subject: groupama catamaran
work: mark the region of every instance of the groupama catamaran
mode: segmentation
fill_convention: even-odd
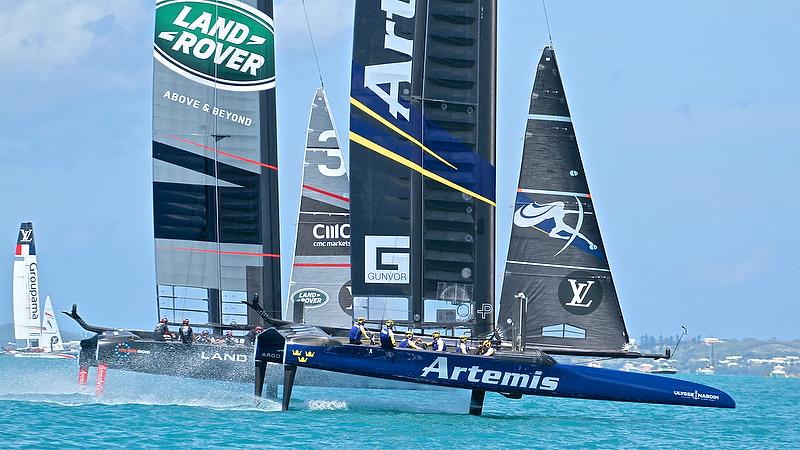
[[[374,324],[389,319],[418,333],[436,331],[453,337],[466,333],[479,342],[498,332],[494,323],[496,0],[436,0],[420,1],[356,0],[350,115],[351,224],[353,316],[364,316]],[[512,338],[492,357],[446,352],[385,348],[344,343],[315,326],[277,321],[256,342],[256,396],[262,393],[268,362],[284,365],[283,410],[288,408],[297,367],[472,390],[470,414],[481,415],[486,391],[517,399],[529,395],[726,408],[736,407],[732,398],[720,390],[684,380],[558,363],[551,355],[666,358],[670,355],[644,355],[631,350],[589,192],[553,48],[548,45],[540,57],[531,99],[512,235],[500,305],[503,334]]]

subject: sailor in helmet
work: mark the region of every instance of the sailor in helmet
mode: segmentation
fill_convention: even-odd
[[[261,333],[264,329],[260,326],[256,326],[254,329],[250,330],[246,336],[245,337],[245,344],[248,345],[254,345],[257,335]]]
[[[168,327],[168,320],[166,317],[162,317],[156,326],[154,330],[154,340],[164,340],[167,338],[172,339],[172,334]]]
[[[362,337],[368,337],[372,342],[372,334],[366,329],[365,324],[365,317],[362,316],[357,318],[356,322],[351,328],[349,335],[349,343],[356,345],[362,345]]]
[[[413,330],[409,330],[405,332],[405,337],[398,346],[400,348],[421,349],[420,345],[416,345],[421,341],[418,339],[414,340]]]
[[[232,330],[228,330],[225,334],[223,341],[225,345],[235,345],[236,343],[236,339],[234,335]]]
[[[431,345],[433,351],[446,351],[446,344],[439,331],[434,331],[432,334],[433,339],[430,345]]]
[[[203,330],[196,340],[196,343],[203,344],[209,344],[213,343],[212,337],[211,336],[208,331],[209,330]]]
[[[189,324],[189,319],[183,319],[182,325],[179,330],[178,336],[183,343],[190,346],[193,342],[194,338],[193,330]]]
[[[457,344],[456,351],[458,353],[468,354],[469,353],[471,349],[468,345],[468,336],[466,335],[462,335],[459,339],[459,343]]]
[[[478,354],[484,356],[493,356],[495,352],[495,349],[494,349],[490,340],[485,340],[482,345],[478,350]]]
[[[381,347],[388,350],[393,349],[396,345],[393,329],[394,325],[394,321],[390,319],[385,322],[385,324],[380,333],[380,341]]]

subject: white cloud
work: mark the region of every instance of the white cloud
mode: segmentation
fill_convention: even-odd
[[[3,38],[0,42],[0,54],[6,67],[32,74],[41,74],[51,68],[74,64],[82,57],[89,53],[97,36],[108,31],[102,26],[104,20],[111,20],[115,32],[123,31],[129,28],[131,24],[147,16],[147,8],[144,2],[129,2],[105,0],[54,0],[46,2],[36,1],[8,1],[0,2],[0,21],[3,25]]]
[[[318,49],[335,40],[346,36],[352,28],[355,4],[354,0],[304,0],[316,44]],[[301,0],[277,0],[275,6],[275,17],[276,37],[279,41],[278,45],[289,47],[310,45],[309,41],[307,25]]]

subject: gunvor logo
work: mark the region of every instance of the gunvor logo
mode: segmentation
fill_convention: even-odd
[[[259,10],[234,0],[164,0],[156,3],[156,19],[154,43],[154,57],[168,68],[181,75],[204,85],[232,91],[259,91],[273,88],[275,83],[274,48],[274,31],[272,19]]]

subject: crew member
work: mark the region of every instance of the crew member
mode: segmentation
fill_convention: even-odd
[[[372,341],[372,336],[370,332],[366,329],[365,324],[365,317],[362,316],[357,318],[356,322],[351,328],[349,336],[349,344],[362,345],[362,338],[366,336]]]
[[[444,340],[441,336],[440,332],[434,331],[432,334],[433,340],[430,345],[431,345],[433,351],[446,351],[446,344]]]
[[[478,350],[478,354],[484,356],[493,356],[495,352],[495,349],[494,349],[490,340],[485,340],[482,345]]]
[[[257,326],[252,330],[248,332],[248,333],[245,337],[245,343],[248,345],[254,345],[257,335],[263,331],[263,329],[261,326]]]
[[[188,319],[184,319],[178,333],[180,339],[184,344],[189,345],[193,344],[194,335]]]
[[[161,341],[167,338],[171,339],[172,335],[168,327],[168,321],[166,317],[160,319],[160,322],[156,326],[154,330],[154,339]]]
[[[199,336],[197,337],[196,342],[202,344],[210,344],[213,342],[212,339],[207,330],[203,330]]]
[[[236,344],[236,340],[231,330],[228,330],[225,335],[224,338],[224,343],[227,345],[234,345]]]
[[[402,348],[421,349],[421,347],[417,344],[421,339],[414,340],[413,331],[409,330],[405,333],[405,337],[397,347]]]
[[[456,352],[459,353],[468,354],[470,351],[470,347],[469,347],[467,342],[469,337],[465,335],[461,335],[459,339],[459,343],[457,345]]]
[[[393,349],[396,345],[395,339],[393,331],[394,321],[392,320],[386,320],[385,324],[380,333],[380,343],[382,348],[387,349]]]

